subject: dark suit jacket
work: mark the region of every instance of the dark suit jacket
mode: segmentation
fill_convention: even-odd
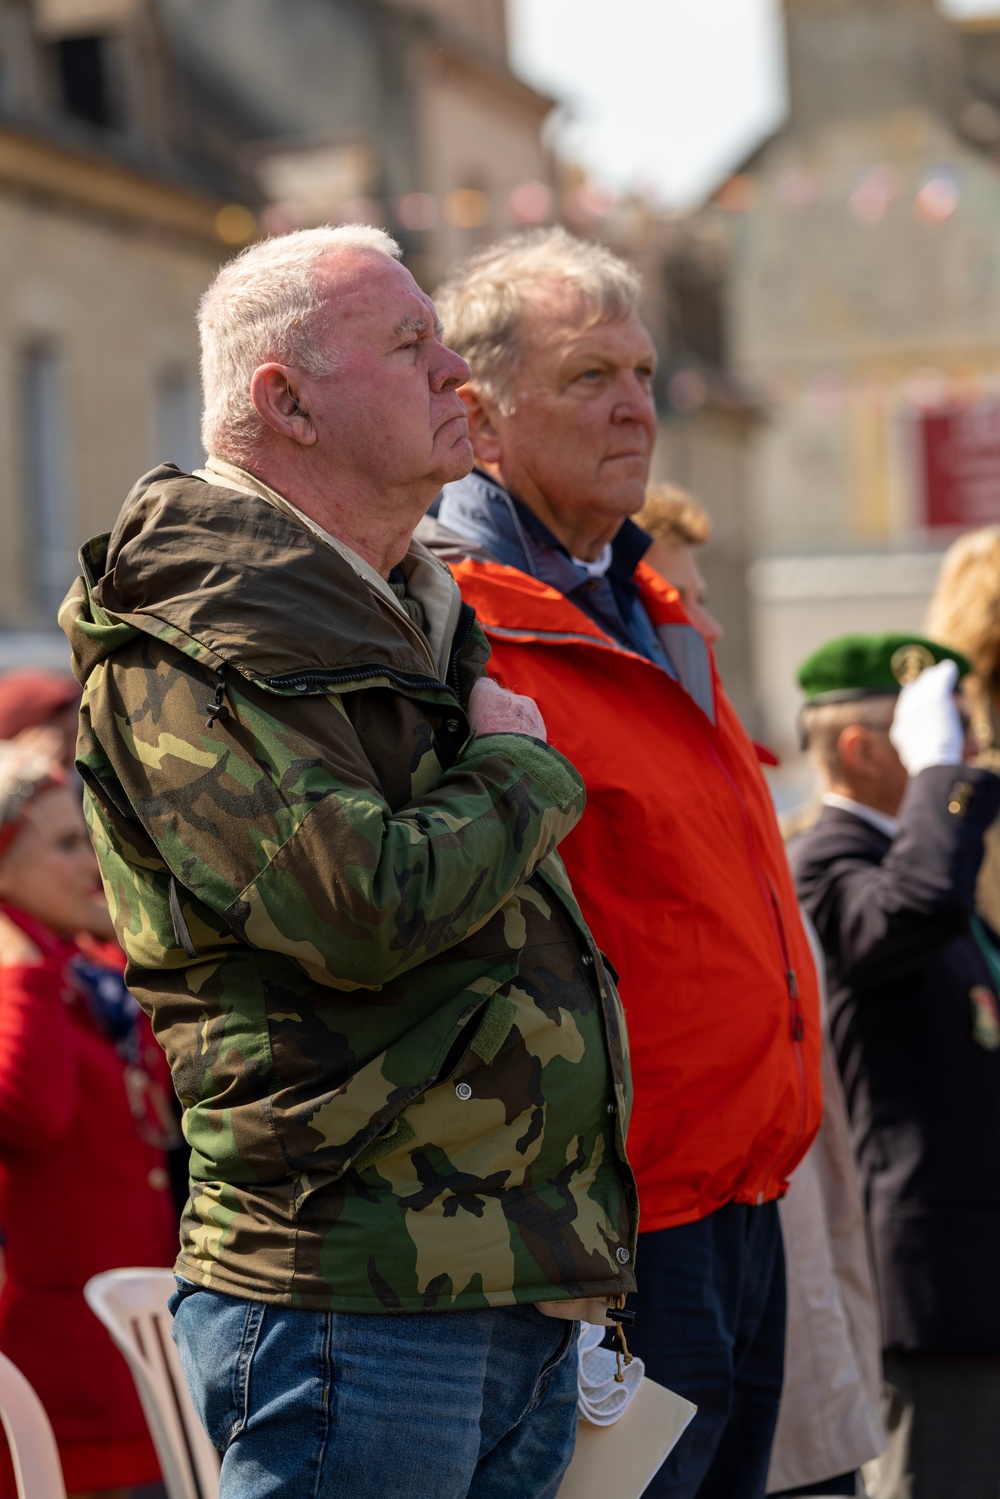
[[[895,841],[846,809],[825,808],[815,828],[791,842],[789,853],[800,899],[816,926],[827,960],[831,1032],[845,1087],[864,1190],[887,1348],[1000,1351],[1000,1012],[996,981],[969,927],[985,830],[1000,810],[1000,780],[989,771],[962,766],[925,769],[907,788]]]

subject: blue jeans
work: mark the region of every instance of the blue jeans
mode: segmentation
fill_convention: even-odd
[[[549,1319],[531,1306],[421,1314],[348,1314],[289,1309],[204,1290],[182,1281],[172,1299],[173,1334],[196,1409],[222,1459],[221,1499],[416,1499],[552,1499],[571,1458],[576,1432],[578,1323]]]
[[[628,1334],[630,1350],[645,1361],[648,1376],[696,1403],[699,1412],[645,1493],[651,1499],[763,1499],[783,1377],[786,1297],[783,1248],[776,1203],[755,1207],[728,1204],[698,1222],[639,1234],[636,1262],[636,1323]]]

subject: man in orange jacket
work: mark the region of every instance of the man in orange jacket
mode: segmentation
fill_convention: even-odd
[[[647,1492],[684,1499],[761,1499],[781,1387],[784,1335],[784,1266],[776,1203],[820,1121],[819,1026],[814,972],[770,801],[754,752],[717,679],[710,648],[690,623],[674,589],[640,561],[650,541],[628,518],[642,506],[655,427],[652,385],[656,354],[638,315],[639,277],[607,250],[551,229],[513,238],[474,256],[437,294],[449,342],[466,357],[474,373],[464,392],[478,467],[468,479],[447,486],[422,538],[437,541],[492,643],[492,672],[505,686],[538,700],[553,743],[580,768],[588,789],[588,810],[561,850],[596,940],[619,970],[634,1054],[635,1105],[628,1143],[640,1190],[639,1290],[633,1344],[652,1376],[698,1404],[696,1420]]]

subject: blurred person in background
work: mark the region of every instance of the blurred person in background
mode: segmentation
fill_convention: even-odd
[[[694,552],[710,539],[712,524],[708,514],[686,490],[670,484],[661,484],[648,487],[642,509],[635,517],[635,523],[653,539],[642,560],[676,589],[688,618],[710,646],[716,645],[723,637],[723,627],[706,605],[707,589]]]
[[[656,354],[638,313],[640,278],[606,249],[553,229],[514,237],[475,255],[437,293],[446,338],[472,366],[465,398],[477,466],[468,478],[445,486],[429,537],[452,560],[454,573],[493,647],[490,669],[504,685],[535,697],[559,746],[579,769],[587,786],[587,813],[561,847],[575,890],[600,945],[619,969],[630,1031],[636,1098],[628,1142],[642,1207],[635,1323],[629,1339],[651,1377],[698,1404],[693,1422],[647,1492],[676,1499],[758,1499],[763,1493],[781,1385],[785,1326],[785,1279],[777,1201],[820,1121],[819,1030],[814,970],[767,789],[754,751],[718,681],[711,652],[671,588],[642,561],[650,540],[629,518],[642,508],[656,426],[652,389]]]
[[[824,1020],[822,1063],[823,1119],[815,1141],[793,1174],[780,1208],[788,1275],[788,1319],[784,1384],[768,1479],[768,1499],[796,1499],[809,1495],[853,1495],[863,1492],[858,1471],[885,1451],[886,1433],[881,1410],[881,1343],[862,1195],[843,1088],[828,1032],[824,956],[811,922],[804,917],[819,971]]]
[[[123,1265],[169,1265],[176,1249],[176,1223],[164,1161],[164,1147],[172,1130],[162,1058],[142,1013],[122,982],[120,953],[102,940],[111,928],[96,861],[76,793],[67,788],[60,766],[21,745],[0,745],[0,1216],[6,1247],[6,1278],[0,1297],[0,1348],[24,1373],[40,1397],[55,1430],[68,1493],[106,1498],[158,1478],[158,1465],[128,1368],[83,1298],[82,1287],[93,1274]],[[4,1451],[3,1495],[14,1494],[12,1469]]]
[[[926,620],[927,633],[958,651],[970,661],[972,670],[962,684],[977,750],[974,762],[1000,772],[1000,526],[989,526],[962,534],[945,553]],[[977,884],[976,901],[978,910],[994,929],[1000,931],[1000,822],[995,822],[986,833],[986,849]]]
[[[71,770],[74,763],[81,689],[69,672],[58,672],[43,668],[16,668],[0,676],[0,742],[16,742],[56,761],[66,770]]]
[[[74,766],[82,689],[69,673],[37,667],[11,669],[0,678],[0,743],[12,742],[47,759],[53,759],[65,772],[67,786],[76,796],[82,792],[82,784]],[[180,1129],[181,1107],[172,1088],[168,1092],[169,1105],[174,1117],[167,1153],[171,1192],[178,1219],[184,1208],[188,1193],[189,1153]],[[112,936],[110,919],[105,912],[107,935]]]
[[[1000,1484],[1000,1129],[1000,956],[995,935],[974,915],[974,893],[986,829],[1000,810],[1000,777],[964,762],[970,743],[955,698],[956,679],[969,668],[959,654],[928,638],[900,635],[845,636],[816,651],[799,670],[804,739],[824,782],[823,810],[814,828],[788,845],[798,890],[825,952],[831,1032],[845,1089],[864,1195],[881,1313],[889,1442],[880,1464],[878,1499],[996,1499]]]
[[[881,1454],[886,1438],[880,1412],[881,1360],[862,1200],[842,1089],[828,1036],[823,1032],[823,1118],[817,1137],[793,1174],[779,1208],[785,1254],[788,1301],[784,1381],[768,1476],[768,1494],[778,1499],[801,1495],[856,1494],[860,1466]],[[693,496],[675,485],[651,485],[635,522],[654,539],[642,559],[677,589],[686,614],[711,646],[722,638],[722,627],[705,605],[706,589],[694,552],[711,536],[711,519]],[[762,763],[776,763],[772,754],[755,745]]]

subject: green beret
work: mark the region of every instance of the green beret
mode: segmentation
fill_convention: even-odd
[[[809,704],[845,702],[878,695],[898,694],[902,686],[916,678],[925,668],[946,660],[956,661],[960,678],[972,671],[969,661],[959,653],[919,635],[898,633],[858,634],[843,636],[829,642],[810,655],[798,670],[797,678]]]

